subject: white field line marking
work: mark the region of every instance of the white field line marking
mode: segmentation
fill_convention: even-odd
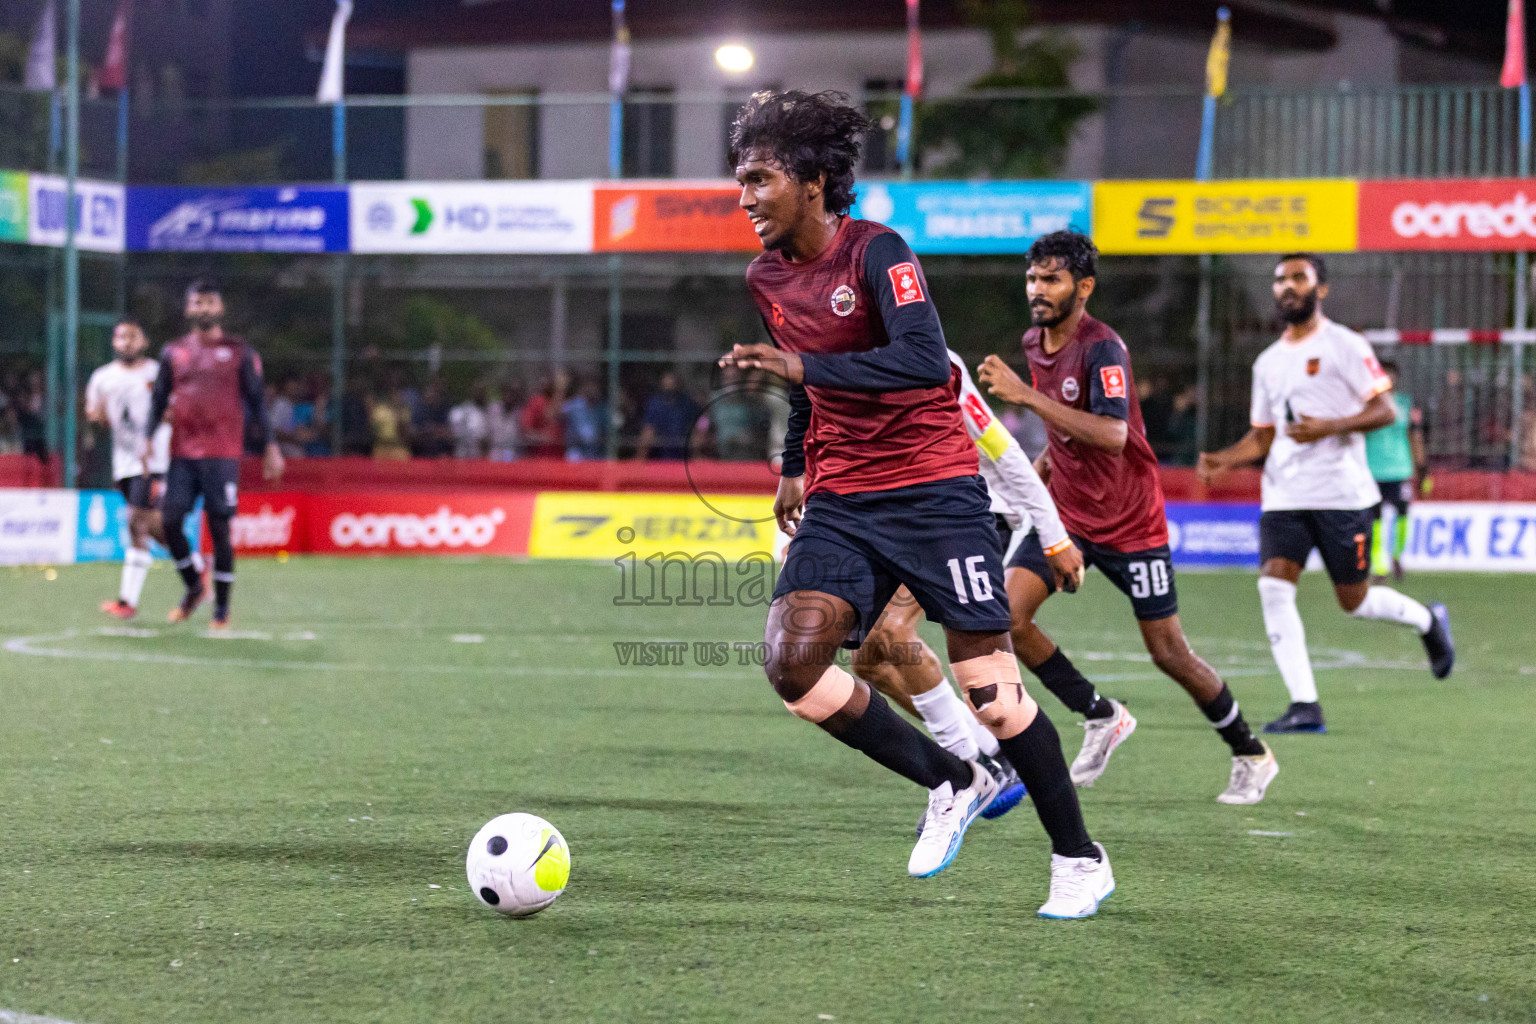
[[[54,1018],[38,1016],[0,1008],[0,1024],[69,1024],[71,1023]]]
[[[486,638],[483,634],[456,634],[450,637],[450,641],[454,643],[467,644],[477,644],[484,643]]]
[[[1287,831],[1253,830],[1248,830],[1247,834],[1255,836],[1278,837],[1293,837],[1296,833]]]
[[[560,675],[618,677],[624,678],[666,675],[673,678],[718,679],[731,673],[724,670],[686,670],[661,666],[642,668],[622,668],[507,666],[461,666],[434,664],[384,664],[315,662],[234,658],[217,658],[128,651],[86,651],[48,646],[80,637],[81,631],[72,630],[57,634],[10,638],[0,648],[17,655],[91,661],[124,662],[212,667],[350,672],[446,674],[486,674],[520,677]],[[755,673],[754,667],[729,666]]]

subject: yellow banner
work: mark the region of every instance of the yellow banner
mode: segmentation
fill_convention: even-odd
[[[658,553],[664,556],[717,554],[730,563],[755,553],[772,554],[776,532],[771,496],[723,496],[668,493],[541,492],[536,498],[528,552],[534,557],[611,560],[631,553],[641,561]]]
[[[1097,182],[1094,187],[1094,238],[1101,251],[1112,254],[1176,254],[1278,252],[1297,249],[1327,252],[1354,251],[1357,240],[1358,183],[1352,180],[1258,180],[1208,182],[1176,181]]]

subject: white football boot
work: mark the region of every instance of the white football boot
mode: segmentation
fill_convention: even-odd
[[[1110,699],[1109,703],[1113,706],[1115,713],[1107,718],[1090,720],[1081,723],[1085,730],[1082,748],[1070,767],[1070,778],[1076,787],[1091,787],[1105,771],[1109,757],[1118,746],[1133,733],[1138,722],[1120,702]]]
[[[1094,915],[1102,901],[1115,891],[1115,882],[1107,854],[1101,844],[1094,842],[1101,858],[1068,858],[1053,854],[1051,860],[1050,899],[1038,909],[1039,916],[1056,919],[1077,919]]]
[[[1262,800],[1268,786],[1278,773],[1278,764],[1274,752],[1265,743],[1263,755],[1234,756],[1228,789],[1215,799],[1224,804],[1244,805],[1255,804]]]
[[[998,780],[977,762],[967,762],[973,771],[973,783],[955,793],[948,782],[929,792],[929,802],[921,833],[909,859],[908,871],[911,876],[923,878],[930,877],[942,871],[955,859],[967,827],[992,801],[999,789]]]

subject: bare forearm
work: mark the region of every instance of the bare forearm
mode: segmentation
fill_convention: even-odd
[[[1085,444],[1116,454],[1123,450],[1127,437],[1127,425],[1125,421],[1072,408],[1056,402],[1033,391],[1025,404],[1050,426]]]
[[[1267,457],[1274,438],[1274,428],[1251,428],[1239,441],[1230,446],[1215,453],[1215,456],[1223,466],[1234,466],[1262,460]]]

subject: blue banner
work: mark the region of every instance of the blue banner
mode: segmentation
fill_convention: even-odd
[[[1011,181],[1007,182],[880,182],[860,185],[852,214],[891,226],[918,254],[1022,254],[1038,236],[1070,227],[1088,233],[1091,227],[1092,183],[1069,181]]]
[[[75,562],[122,561],[130,542],[128,526],[129,508],[121,493],[116,490],[80,490],[79,494]],[[202,499],[198,498],[184,524],[184,531],[193,549],[199,549],[202,522],[201,509]],[[157,542],[151,540],[151,552],[156,559],[170,558],[169,552]]]
[[[1166,506],[1172,558],[1177,568],[1239,567],[1257,570],[1259,566],[1259,529],[1260,507],[1256,504],[1214,503],[1183,503],[1169,502]]]
[[[128,192],[127,247],[130,251],[226,251],[315,253],[347,251],[349,243],[349,197],[345,187],[196,188],[192,187],[134,187]]]

